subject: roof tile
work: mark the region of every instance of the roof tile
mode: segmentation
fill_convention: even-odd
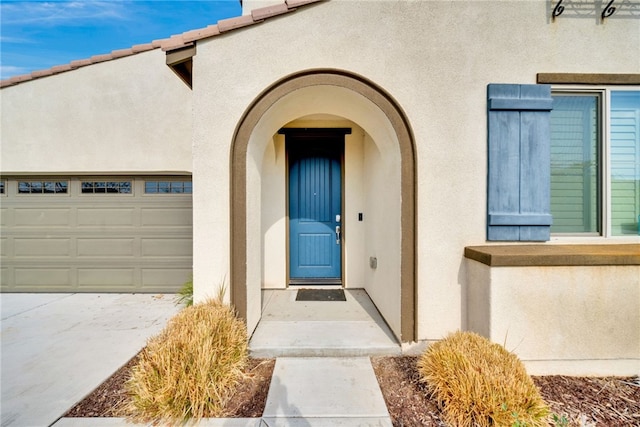
[[[281,3],[281,4],[255,9],[251,11],[251,15],[254,21],[260,21],[272,17],[290,12],[296,9],[289,8],[286,3]]]
[[[290,9],[295,8],[309,4],[314,3],[325,1],[326,0],[285,0],[285,2]]]
[[[222,33],[254,24],[256,22],[251,15],[245,15],[237,17],[231,18],[218,21],[218,28],[221,34]]]
[[[94,62],[91,61],[91,59],[84,59],[80,60],[77,60],[71,61],[69,65],[74,69],[89,65],[90,65]]]
[[[97,63],[107,61],[112,59],[112,58],[111,54],[103,54],[101,55],[97,55],[93,56],[90,58],[92,62],[93,63]]]
[[[185,42],[192,42],[201,39],[215,36],[220,34],[220,31],[217,25],[211,25],[205,28],[198,29],[186,32],[182,35]]]
[[[53,74],[60,73],[62,72],[71,70],[72,68],[70,64],[62,64],[64,65],[60,65],[51,67],[51,70]]]
[[[0,81],[0,87],[11,86],[26,81],[72,70],[82,67],[139,53],[158,48],[167,51],[193,45],[195,41],[215,36],[229,31],[259,23],[269,18],[292,12],[298,7],[327,0],[284,0],[280,4],[254,9],[251,14],[222,20],[215,25],[210,25],[205,28],[190,31],[164,39],[154,40],[150,43],[136,45],[127,49],[115,50],[111,53],[93,56],[87,59],[75,60],[68,64],[55,66],[49,69],[36,71]]]
[[[172,36],[168,39],[164,39],[161,44],[161,48],[163,51],[167,51],[172,50],[183,47],[187,45],[182,35],[176,35]]]
[[[34,78],[30,75],[32,74],[25,74],[23,75],[15,76],[10,78],[9,80],[14,84],[19,83],[30,80],[31,80]]]
[[[38,70],[31,73],[31,75],[34,79],[37,78],[48,76],[53,74],[53,71],[50,69],[47,69],[43,70]]]
[[[135,52],[130,48],[125,49],[115,50],[111,52],[111,55],[113,59],[131,55]]]
[[[142,44],[134,45],[131,49],[134,54],[137,53],[144,52],[149,50],[153,50],[155,48],[152,43],[145,43],[147,44]]]

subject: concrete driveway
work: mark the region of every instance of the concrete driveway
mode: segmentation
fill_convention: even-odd
[[[158,333],[181,307],[175,305],[175,295],[127,294],[0,294],[1,336],[0,355],[1,359],[0,380],[1,387],[0,408],[2,426],[49,426],[56,422],[62,415],[137,353],[145,344],[148,338]]]

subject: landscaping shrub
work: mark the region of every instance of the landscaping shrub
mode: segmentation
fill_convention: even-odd
[[[247,332],[243,322],[236,318],[231,308],[219,301],[210,300],[184,309],[173,318],[159,335],[149,340],[127,383],[127,389],[130,396],[130,409],[132,421],[168,424],[180,424],[190,419],[196,421],[204,417],[223,417],[223,409],[243,374],[247,361]]]
[[[194,298],[193,293],[193,278],[183,284],[177,295],[177,304],[184,304],[187,308],[193,305]]]
[[[546,426],[549,411],[538,390],[519,359],[500,345],[493,343],[477,334],[469,332],[457,332],[428,348],[418,361],[418,367],[421,377],[443,410],[444,417],[449,424],[459,426]]]

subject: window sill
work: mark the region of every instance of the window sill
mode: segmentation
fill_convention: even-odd
[[[465,257],[493,267],[552,266],[592,266],[615,265],[640,265],[640,244],[543,244],[539,245],[508,245],[474,246],[465,247],[464,253]]]

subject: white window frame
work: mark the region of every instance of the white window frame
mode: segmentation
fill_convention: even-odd
[[[611,145],[610,137],[611,123],[610,113],[611,99],[611,91],[640,91],[640,86],[634,85],[552,85],[551,96],[562,95],[572,95],[586,94],[599,95],[601,100],[600,111],[599,136],[601,145],[599,148],[602,154],[600,171],[601,192],[600,196],[602,201],[601,212],[601,234],[596,236],[590,233],[551,233],[551,240],[563,243],[578,240],[582,242],[589,240],[600,242],[604,240],[627,241],[640,242],[640,235],[628,235],[616,236],[612,235],[611,219],[612,215],[611,198],[611,182],[610,177],[611,167],[610,163]]]

